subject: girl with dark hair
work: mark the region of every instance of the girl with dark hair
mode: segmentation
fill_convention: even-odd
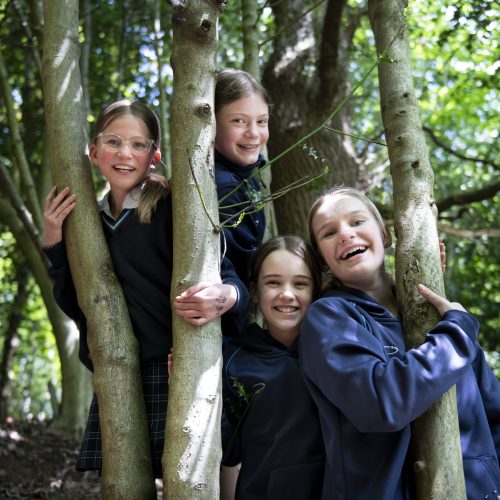
[[[170,297],[172,270],[172,210],[169,186],[161,176],[151,175],[151,170],[160,160],[160,128],[157,116],[150,108],[137,101],[120,100],[107,106],[97,119],[92,143],[90,147],[90,157],[110,184],[110,189],[99,203],[102,225],[117,277],[123,289],[134,333],[139,343],[142,381],[149,426],[154,472],[157,478],[162,476],[161,458],[163,451],[168,389],[167,359],[172,345],[172,323]],[[49,274],[55,280],[54,293],[57,302],[67,315],[79,323],[80,331],[80,359],[89,369],[93,369],[87,342],[86,320],[79,308],[68,262],[62,232],[63,222],[76,206],[76,197],[66,186],[59,193],[54,186],[46,198],[44,213],[44,250],[51,263]],[[222,265],[222,283],[210,285],[211,297],[225,296],[225,301],[218,302],[206,297],[201,301],[207,307],[217,308],[218,315],[230,310],[229,314],[242,315],[247,308],[248,292],[230,264],[225,261]],[[77,465],[78,471],[101,469],[102,459],[98,404],[95,393]]]
[[[309,304],[319,295],[321,274],[315,255],[303,240],[295,236],[283,236],[269,240],[258,249],[253,258],[250,277],[252,299],[263,315],[265,328],[252,324],[241,338],[234,338],[224,352],[223,379],[224,410],[223,427],[223,476],[229,468],[241,463],[235,494],[237,500],[285,499],[290,500],[315,500],[321,496],[324,461],[324,453],[317,410],[302,379],[297,352],[300,325]]]

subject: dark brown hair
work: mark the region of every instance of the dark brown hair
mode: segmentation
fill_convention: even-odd
[[[269,254],[277,250],[286,250],[303,260],[310,270],[313,283],[313,300],[319,297],[321,289],[321,268],[317,257],[309,244],[299,237],[294,235],[277,236],[269,240],[262,244],[253,256],[251,263],[250,274],[250,282],[256,285],[263,262]]]
[[[133,116],[143,121],[149,132],[149,138],[153,141],[156,151],[160,148],[161,131],[159,118],[154,111],[144,104],[136,100],[120,99],[108,105],[102,110],[97,119],[94,128],[93,142],[95,143],[98,135],[111,123],[116,119],[125,116]],[[170,191],[168,183],[162,176],[156,175],[149,175],[145,178],[138,205],[136,209],[139,219],[143,223],[149,223],[153,213],[159,200],[166,197]]]
[[[254,95],[260,96],[266,103],[271,108],[271,103],[269,95],[266,90],[256,78],[249,73],[244,71],[230,68],[226,68],[217,72],[217,80],[215,88],[215,100],[214,105],[216,113],[224,106],[236,101],[241,98],[245,98]]]

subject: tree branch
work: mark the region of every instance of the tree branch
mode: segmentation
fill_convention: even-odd
[[[500,238],[500,228],[489,228],[470,230],[458,228],[455,228],[449,225],[437,222],[438,230],[450,235],[456,236],[462,238],[477,238],[485,236],[489,237]]]
[[[439,147],[443,149],[447,152],[459,158],[464,160],[469,161],[480,163],[491,166],[496,170],[499,170],[499,165],[492,160],[468,156],[455,150],[450,146],[446,144],[440,139],[436,136],[433,130],[429,127],[424,126],[423,129],[429,136],[434,143]]]
[[[492,184],[476,190],[472,190],[460,193],[457,193],[451,196],[438,201],[436,203],[439,213],[443,212],[456,205],[466,205],[475,202],[491,198],[497,194],[500,189],[500,180]]]
[[[39,252],[46,267],[48,268],[48,263],[42,250],[42,241],[37,227],[33,223],[31,216],[22,199],[19,195],[11,178],[7,169],[3,163],[3,159],[0,159],[0,178],[2,186],[1,191],[6,195],[24,227],[29,237],[33,242]]]
[[[447,224],[441,222],[437,222],[437,226],[438,230],[444,233],[461,238],[468,239],[477,238],[486,236],[487,237],[500,238],[500,228],[490,228],[474,229],[470,230],[461,228],[457,228]],[[394,227],[394,219],[384,217],[384,223],[389,226]],[[386,208],[386,212],[388,211]]]

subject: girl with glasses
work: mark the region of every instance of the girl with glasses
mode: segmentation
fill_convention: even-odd
[[[160,129],[158,117],[151,109],[138,101],[120,100],[105,108],[96,121],[94,136],[90,149],[90,157],[110,184],[110,189],[99,203],[102,225],[115,270],[124,292],[134,333],[139,342],[142,383],[149,425],[154,474],[162,478],[161,458],[163,451],[168,389],[167,361],[172,342],[170,292],[172,272],[172,209],[169,185],[162,177],[150,173],[160,159]],[[44,250],[51,263],[49,273],[55,282],[54,293],[56,300],[64,312],[78,323],[80,328],[80,358],[87,368],[93,369],[87,342],[86,320],[79,308],[68,262],[62,232],[63,222],[76,206],[77,196],[66,187],[59,191],[54,186],[46,198],[44,212]],[[207,288],[217,297],[223,295],[227,298],[224,303],[217,302],[218,314],[231,310],[228,314],[238,315],[245,311],[248,303],[248,293],[231,266],[223,261],[222,268],[223,284],[214,284]],[[100,470],[102,463],[101,442],[97,399],[94,394],[77,466],[78,470]]]

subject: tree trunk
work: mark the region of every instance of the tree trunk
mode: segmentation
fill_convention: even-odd
[[[170,139],[169,108],[170,104],[169,100],[169,96],[166,89],[167,82],[166,73],[168,62],[166,47],[166,34],[170,31],[169,26],[161,26],[162,14],[162,9],[165,3],[163,0],[155,0],[154,9],[154,24],[155,42],[154,46],[157,64],[158,64],[158,81],[160,117],[162,136],[161,146],[162,162],[165,172],[161,172],[169,180],[172,174],[169,155],[167,153],[170,149]]]
[[[264,71],[263,82],[270,93],[273,105],[270,127],[269,153],[272,159],[285,150],[321,124],[350,91],[347,63],[347,49],[351,39],[351,31],[340,29],[345,1],[329,0],[324,17],[322,34],[317,38],[312,13],[303,14],[304,2],[296,0],[284,2],[273,2],[272,7],[275,18],[277,35],[274,40],[274,51]],[[320,157],[325,159],[331,170],[326,180],[327,184],[343,183],[356,186],[358,171],[358,164],[350,138],[323,129],[306,143],[315,149]],[[301,188],[275,201],[274,206],[280,234],[292,233],[307,236],[307,214],[312,201],[317,193]],[[308,174],[319,173],[325,166],[301,149],[297,148],[272,165],[273,180],[272,191],[277,190]],[[348,107],[343,107],[328,126],[349,133],[350,111]]]
[[[83,23],[83,29],[84,41],[81,46],[80,67],[82,81],[83,99],[83,105],[85,113],[89,114],[91,109],[90,105],[89,84],[89,74],[90,70],[89,66],[92,40],[92,6],[90,0],[82,0],[81,4]],[[89,128],[87,124],[86,133],[89,134]]]
[[[260,80],[259,51],[259,39],[258,22],[259,18],[258,14],[259,10],[259,5],[257,0],[241,0],[242,24],[243,49],[244,55],[243,70],[251,74],[255,77]]]
[[[261,81],[261,75],[259,61],[259,32],[258,28],[259,16],[259,5],[257,0],[241,0],[242,24],[243,46],[244,57],[243,66],[243,70],[253,75],[257,80]],[[278,228],[273,203],[271,202],[264,206],[266,225],[264,237],[264,241],[278,235]],[[270,168],[262,170],[261,177],[264,184],[263,191],[264,196],[269,195],[271,191],[272,177]],[[268,159],[268,152],[266,147],[262,153]]]
[[[6,327],[4,331],[3,348],[0,363],[0,424],[3,424],[8,416],[9,399],[11,390],[8,373],[10,369],[18,338],[17,332],[22,320],[21,312],[28,296],[28,284],[29,274],[25,265],[20,265],[16,270],[17,291],[7,316]]]
[[[218,222],[218,207],[214,177],[213,146],[215,130],[213,104],[218,19],[224,2],[214,0],[199,0],[186,4],[173,0],[173,51],[171,61],[174,74],[174,89],[172,103],[172,142],[174,242],[174,260],[172,284],[172,297],[201,281],[220,281],[219,263],[220,259],[219,236],[213,229],[213,221]],[[166,431],[166,444],[163,456],[164,477],[166,478],[164,498],[172,500],[215,499],[219,497],[219,482],[218,478],[221,456],[221,353],[222,337],[219,321],[213,321],[202,327],[194,328],[174,314],[173,319],[174,360],[170,384]]]
[[[394,190],[395,231],[397,236],[396,263],[397,296],[402,315],[407,344],[410,348],[420,345],[424,340],[426,332],[434,327],[439,318],[434,308],[421,298],[416,290],[417,283],[423,283],[444,296],[444,289],[440,265],[436,217],[437,213],[433,193],[433,172],[430,164],[413,85],[404,12],[407,2],[399,0],[370,0],[369,5],[370,20],[375,37],[378,54],[382,54],[390,46],[386,57],[382,58],[379,64],[379,75],[382,117],[388,146]],[[425,413],[415,421],[412,427],[413,466],[418,499],[466,499],[459,434],[455,388],[452,388]]]
[[[21,178],[28,207],[32,217],[34,226],[39,230],[42,226],[42,215],[39,204],[35,185],[28,163],[25,153],[20,128],[17,119],[7,72],[1,49],[0,52],[0,78],[2,95],[4,97],[10,131],[14,148],[14,154],[17,167]]]
[[[121,498],[138,499],[157,498],[153,477],[147,424],[140,376],[137,341],[133,334],[123,293],[112,270],[112,264],[99,217],[88,162],[85,157],[84,119],[81,83],[78,61],[78,0],[53,0],[45,3],[45,36],[43,65],[45,109],[53,179],[58,186],[68,185],[78,197],[78,206],[65,223],[65,240],[73,278],[80,306],[87,320],[89,346],[95,370],[93,381],[99,404],[99,413],[102,436],[103,461],[102,474],[102,496],[108,499]]]
[[[90,389],[90,379],[88,370],[78,361],[78,334],[76,325],[65,316],[55,302],[52,292],[52,283],[49,277],[40,252],[26,232],[25,227],[10,205],[0,199],[0,219],[7,225],[14,236],[30,270],[39,287],[52,326],[61,363],[62,389],[61,411],[53,424],[55,428],[74,438],[80,438],[86,422]]]

